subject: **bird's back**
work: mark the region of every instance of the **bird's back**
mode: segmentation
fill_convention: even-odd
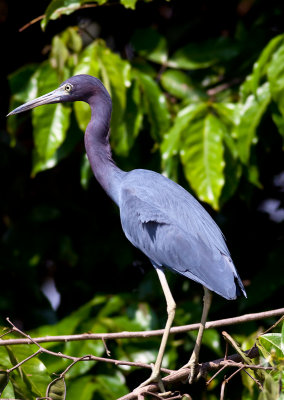
[[[138,169],[125,174],[121,182],[119,202],[122,226],[127,238],[150,258],[155,265],[163,265],[204,285],[227,299],[232,299],[242,292],[246,295],[244,288],[232,261],[222,233],[219,228],[210,216],[194,197],[179,185],[163,176],[152,171]]]

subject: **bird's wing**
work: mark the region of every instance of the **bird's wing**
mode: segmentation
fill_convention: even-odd
[[[122,227],[126,236],[132,244],[142,251],[157,265],[163,265],[204,285],[211,290],[228,299],[232,299],[236,297],[237,293],[237,287],[234,280],[239,278],[230,258],[217,249],[214,251],[199,236],[185,230],[176,222],[172,219],[172,212],[168,213],[157,206],[142,199],[137,193],[136,188],[124,187],[121,192],[120,205],[120,211]]]

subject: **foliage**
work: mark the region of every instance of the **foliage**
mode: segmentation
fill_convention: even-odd
[[[160,145],[164,173],[173,179],[177,179],[177,157],[181,160],[186,178],[198,197],[218,210],[222,199],[222,191],[226,186],[229,193],[225,200],[232,196],[242,177],[241,170],[253,184],[260,185],[258,177],[252,177],[252,164],[251,153],[258,140],[258,128],[269,105],[274,103],[280,112],[271,114],[277,126],[283,126],[284,101],[281,81],[282,53],[284,54],[284,36],[280,35],[270,41],[254,64],[253,71],[241,86],[238,93],[229,88],[221,99],[216,88],[204,81],[204,74],[193,81],[183,70],[206,70],[215,83],[218,79],[219,69],[224,66],[224,60],[232,62],[240,55],[240,44],[220,38],[212,39],[197,46],[188,45],[178,50],[169,58],[167,39],[152,29],[136,32],[132,42],[139,58],[129,62],[111,51],[101,39],[93,41],[86,48],[82,48],[81,38],[76,28],[69,28],[61,34],[53,38],[49,60],[37,66],[27,66],[11,75],[10,80],[12,91],[12,105],[16,105],[16,99],[27,100],[34,96],[38,96],[49,91],[60,84],[62,80],[73,74],[85,73],[99,77],[110,92],[113,100],[113,113],[111,127],[112,146],[117,155],[127,156],[132,147],[137,136],[143,130],[143,118],[148,120],[153,140]],[[57,105],[33,110],[34,143],[33,174],[55,166],[60,159],[67,156],[72,149],[70,145],[67,151],[62,151],[70,122],[70,106]],[[77,103],[74,106],[78,126],[84,131],[90,118],[90,112],[87,104]],[[163,71],[158,84],[152,75],[158,73],[146,60],[162,65]],[[228,174],[234,167],[240,170],[234,177],[235,181],[228,179]],[[171,114],[167,98],[177,103]],[[22,87],[22,76],[31,74],[29,80]],[[151,69],[151,74],[145,72],[146,68]],[[229,155],[225,161],[225,149]]]
[[[211,319],[279,306],[283,285],[283,231],[281,227],[284,118],[283,62],[284,48],[282,3],[276,1],[269,9],[260,1],[221,2],[226,19],[220,20],[220,10],[213,1],[200,4],[172,2],[96,1],[52,0],[48,6],[42,24],[44,34],[34,24],[19,38],[15,32],[27,20],[10,20],[13,54],[9,71],[10,109],[54,89],[72,74],[86,73],[99,77],[110,92],[113,102],[111,141],[114,157],[123,169],[144,168],[158,170],[181,184],[220,213],[216,219],[228,238],[228,244],[242,278],[246,280],[248,299],[228,304],[215,296]],[[83,147],[83,133],[90,116],[87,104],[52,105],[32,110],[31,121],[28,114],[9,117],[6,128],[1,126],[0,159],[2,183],[0,269],[3,280],[0,302],[1,317],[10,316],[36,335],[149,329],[162,327],[165,321],[165,308],[154,272],[144,273],[149,263],[125,241],[121,234],[117,212],[94,181]],[[52,372],[60,373],[68,366],[64,360],[43,356],[10,373],[8,386],[5,370],[32,353],[26,347],[1,348],[0,385],[7,398],[45,396]],[[75,364],[66,376],[67,398],[102,399],[116,398],[142,381],[132,370],[85,362]],[[175,325],[199,321],[201,309],[201,292],[198,286],[179,277],[168,275],[178,307]],[[113,356],[129,360],[153,362],[160,340],[108,342]],[[173,368],[186,363],[194,335],[175,338],[168,347],[164,365]],[[76,356],[90,353],[100,356],[105,350],[102,342],[54,345],[49,348]],[[223,354],[219,330],[206,332],[203,361],[219,357]],[[227,394],[256,400],[260,394],[251,379],[241,377]],[[258,343],[269,358],[279,361],[279,332],[260,336]],[[53,282],[61,296],[60,309],[52,309],[41,288],[48,282]],[[244,343],[255,336],[260,325],[254,323],[235,329]],[[211,399],[219,398],[221,373],[207,389]],[[272,374],[265,378],[263,398],[280,378]],[[272,199],[279,202],[275,209],[261,213],[262,204]],[[42,6],[35,3],[26,11],[30,20]],[[194,398],[205,397],[200,387]]]

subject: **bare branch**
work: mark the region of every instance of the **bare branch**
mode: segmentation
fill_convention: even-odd
[[[133,332],[103,333],[90,334],[86,333],[74,335],[50,336],[34,338],[37,343],[60,342],[90,340],[106,340],[138,338],[147,338],[157,336],[161,336],[165,330],[161,329],[160,330],[144,331]],[[242,316],[206,322],[205,329],[214,328],[243,323],[277,316],[284,314],[284,307],[279,309],[271,310],[258,313],[246,314]],[[171,328],[170,332],[171,334],[182,333],[197,330],[199,329],[200,323]],[[33,342],[27,338],[25,339],[14,339],[0,340],[0,346],[23,344],[30,344]]]

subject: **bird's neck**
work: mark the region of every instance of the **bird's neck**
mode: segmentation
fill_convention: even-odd
[[[125,173],[117,167],[113,160],[109,140],[109,125],[111,117],[111,102],[108,98],[102,99],[92,98],[88,101],[91,107],[92,113],[91,120],[88,125],[85,134],[85,146],[88,158],[95,176],[99,183],[117,205],[119,202],[119,190],[122,177]]]

